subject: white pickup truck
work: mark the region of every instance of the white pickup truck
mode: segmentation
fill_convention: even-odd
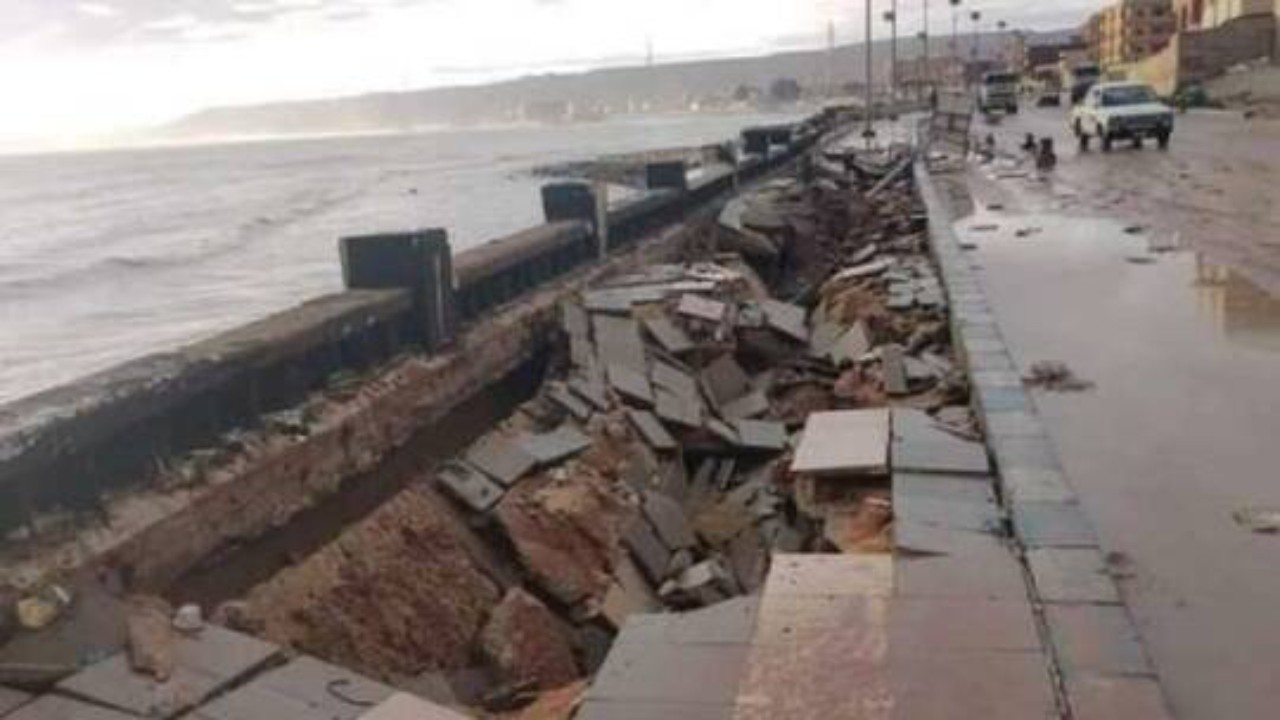
[[[1167,148],[1173,130],[1174,111],[1159,100],[1149,85],[1129,82],[1108,82],[1094,85],[1073,109],[1070,118],[1071,129],[1078,139],[1082,150],[1088,150],[1090,138],[1097,137],[1104,151],[1110,151],[1115,140],[1130,139],[1135,147],[1141,147],[1144,138],[1154,138],[1161,149]]]

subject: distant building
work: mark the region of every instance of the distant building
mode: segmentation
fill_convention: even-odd
[[[1019,32],[1013,41],[1010,62],[1011,69],[1030,75],[1040,68],[1057,67],[1063,53],[1086,49],[1085,39],[1082,32],[1064,32],[1060,33],[1027,35]]]
[[[1260,15],[1276,14],[1280,13],[1280,0],[1174,0],[1177,29],[1181,31],[1192,31],[1213,28],[1238,18]]]
[[[1176,30],[1173,0],[1121,0],[1096,14],[1096,35],[1090,38],[1093,43],[1090,50],[1104,68],[1125,65],[1139,61],[1160,51],[1165,47]]]

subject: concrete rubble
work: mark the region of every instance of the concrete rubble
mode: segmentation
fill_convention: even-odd
[[[585,680],[597,674],[619,634],[651,635],[687,625],[692,634],[737,628],[750,617],[776,554],[825,553],[879,556],[893,551],[896,492],[890,485],[891,469],[989,473],[968,404],[968,381],[951,358],[947,303],[927,248],[922,211],[912,191],[905,150],[873,158],[835,148],[819,155],[800,177],[774,180],[730,203],[712,229],[716,250],[682,264],[656,264],[602,281],[562,306],[561,338],[538,392],[503,423],[348,529],[333,542],[251,590],[236,607],[240,622],[265,640],[334,662],[398,688],[434,686],[437,715],[414,709],[419,697],[388,694],[362,718],[454,717],[443,705],[498,717],[594,718]],[[168,669],[162,646],[148,641],[133,667],[162,679]],[[640,634],[636,622],[661,623]],[[210,713],[207,720],[248,716]]]

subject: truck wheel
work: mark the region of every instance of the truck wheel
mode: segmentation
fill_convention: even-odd
[[[1074,127],[1074,133],[1078,140],[1080,151],[1085,152],[1089,151],[1089,137],[1083,130],[1082,124],[1077,120]]]
[[[1113,137],[1109,134],[1105,133],[1101,135],[1101,145],[1103,152],[1111,152],[1113,145]]]
[[[1137,136],[1132,139],[1132,147],[1135,149],[1140,149],[1143,147],[1144,141],[1141,136]]]
[[[1007,107],[1007,113],[1010,115],[1017,115],[1019,111],[1018,104],[1012,104]]]
[[[1166,132],[1164,132],[1157,135],[1157,142],[1159,150],[1167,150],[1169,146],[1170,134]]]

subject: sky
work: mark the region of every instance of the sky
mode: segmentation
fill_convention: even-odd
[[[486,82],[537,72],[565,72],[643,62],[651,40],[657,61],[758,54],[824,46],[828,21],[835,23],[838,43],[862,38],[865,6],[860,0],[413,0],[0,0],[0,91],[4,96],[0,138],[65,138],[159,124],[205,107]],[[963,0],[963,8],[979,9],[991,24],[1003,18],[1011,28],[1054,29],[1077,24],[1103,3],[1099,0]],[[922,2],[930,2],[932,32],[943,33],[949,26],[946,0],[898,0],[901,33],[919,30]],[[872,0],[877,18],[894,0]],[[875,21],[876,35],[887,35],[887,24]]]

